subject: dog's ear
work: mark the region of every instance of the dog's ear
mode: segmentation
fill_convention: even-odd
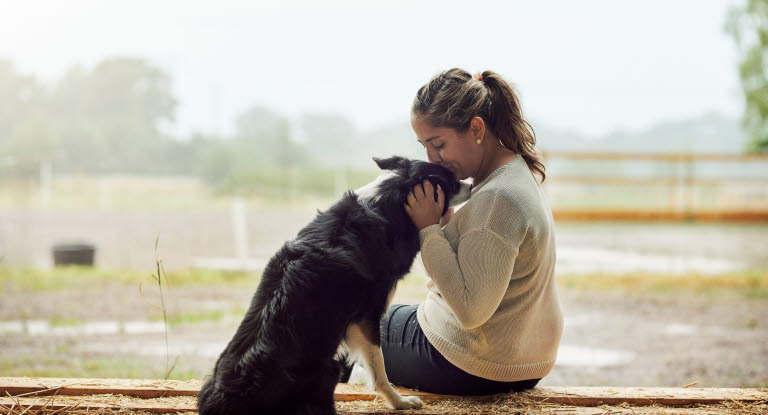
[[[407,167],[409,160],[403,157],[399,156],[393,156],[391,157],[382,159],[382,158],[373,157],[374,162],[377,164],[380,169],[385,170],[395,170],[395,169]]]

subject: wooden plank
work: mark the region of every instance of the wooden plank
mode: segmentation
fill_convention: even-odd
[[[181,396],[196,396],[203,382],[198,380],[186,381],[143,379],[110,379],[38,378],[0,377],[0,395],[9,394],[13,396],[28,395],[42,395],[79,396],[97,394],[117,394],[147,399],[151,398]],[[371,400],[375,399],[376,395],[371,389],[360,385],[338,384],[335,393],[336,401]],[[427,401],[444,398],[444,396],[400,388],[402,393],[418,396]]]
[[[194,402],[155,403],[150,400],[129,401],[124,399],[113,399],[108,402],[89,400],[87,396],[70,397],[66,399],[51,396],[54,399],[24,397],[20,398],[6,397],[0,397],[0,409],[7,413],[12,413],[11,409],[16,409],[20,412],[34,413],[43,409],[50,412],[73,410],[87,410],[91,411],[114,410],[123,413],[127,411],[139,411],[160,414],[190,412],[197,412],[197,408]],[[392,410],[382,405],[373,410],[350,408],[336,410],[340,414],[353,414],[357,415],[370,414],[402,414],[402,411]],[[439,415],[435,412],[420,412],[421,415]]]
[[[768,401],[768,389],[726,388],[645,388],[611,387],[538,387],[533,390],[509,396],[519,396],[539,402],[581,406],[613,405],[625,403],[632,405],[651,405],[656,404],[670,406],[734,402],[751,403]],[[112,394],[143,398],[182,397],[194,397],[202,384],[202,381],[191,381],[115,379],[26,378],[0,378],[0,395],[20,396],[25,399],[41,400],[46,398],[31,395],[57,394],[56,401],[74,396],[86,397],[90,395],[105,394]],[[338,384],[335,393],[335,401],[370,401],[376,398],[375,393],[365,385]],[[456,396],[440,395],[401,388],[397,388],[400,393],[407,396],[415,395],[427,402],[456,399]]]
[[[377,395],[370,387],[362,385],[338,384],[335,390],[334,399],[341,402],[345,401],[366,400],[373,400],[377,398]],[[394,386],[395,388],[402,396],[418,396],[423,402],[431,402],[448,399],[456,399],[456,396],[448,395],[442,395]]]
[[[106,379],[72,378],[0,377],[0,397],[8,394],[15,396],[27,394],[48,395],[54,394],[65,395],[118,394],[143,398],[154,398],[166,396],[196,396],[202,385],[202,381],[188,381],[141,379]]]
[[[579,406],[590,406],[627,404],[637,406],[645,406],[657,404],[667,406],[679,406],[699,404],[706,405],[733,401],[737,402],[750,403],[768,401],[768,389],[732,388],[666,388],[654,387],[650,388],[628,387],[538,387],[533,390],[525,393],[527,397],[538,401]]]

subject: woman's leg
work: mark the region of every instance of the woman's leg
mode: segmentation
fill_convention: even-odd
[[[535,379],[516,382],[500,382],[484,379],[465,372],[451,364],[429,343],[419,325],[416,316],[418,305],[393,305],[381,321],[381,344],[387,375],[390,382],[397,385],[434,393],[462,395],[484,395],[517,391],[532,388],[538,383],[539,379]]]

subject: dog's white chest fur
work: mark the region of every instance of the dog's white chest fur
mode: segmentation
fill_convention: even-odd
[[[357,194],[360,199],[367,201],[373,201],[379,194],[379,188],[382,182],[397,175],[394,171],[385,171],[378,176],[375,180],[364,186],[355,190],[354,193]]]

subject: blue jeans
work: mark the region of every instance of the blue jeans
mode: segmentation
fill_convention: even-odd
[[[393,384],[432,393],[456,395],[486,395],[531,389],[541,380],[535,379],[512,382],[498,382],[475,376],[463,371],[446,360],[429,342],[421,329],[417,320],[417,305],[392,305],[380,324],[381,344],[388,379]]]

